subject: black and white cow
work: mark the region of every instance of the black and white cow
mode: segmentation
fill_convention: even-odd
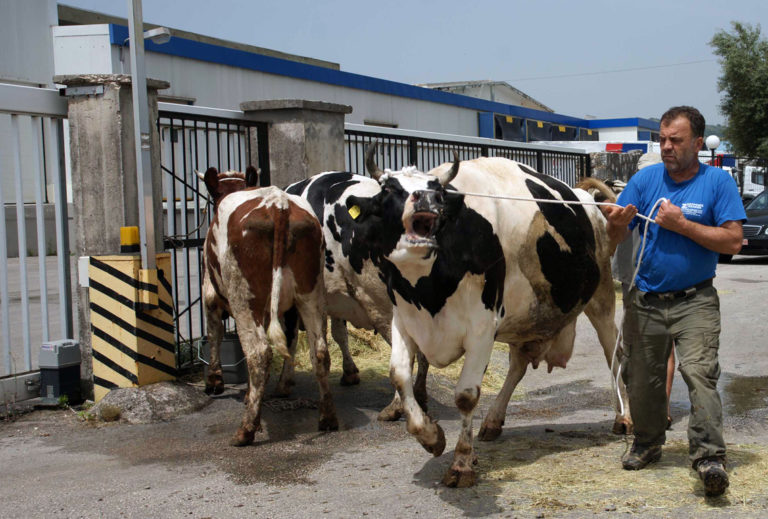
[[[586,192],[571,188],[522,164],[501,158],[483,158],[439,166],[425,175],[412,166],[396,172],[379,170],[372,159],[373,146],[368,153],[367,167],[372,177],[378,179],[382,191],[374,197],[347,197],[345,210],[357,214],[350,233],[340,241],[345,248],[364,251],[377,267],[393,305],[391,377],[402,398],[409,432],[430,452],[438,457],[446,447],[443,429],[423,412],[415,401],[410,377],[414,355],[420,350],[432,366],[445,367],[463,356],[465,360],[455,392],[455,402],[462,415],[462,425],[452,464],[442,481],[449,486],[469,486],[475,483],[472,416],[479,399],[482,378],[489,361],[494,341],[510,343],[509,370],[506,381],[481,428],[481,436],[490,439],[499,435],[509,397],[530,364],[546,361],[550,367],[564,367],[572,354],[576,318],[583,310],[593,324],[610,365],[617,332],[614,320],[615,301],[610,264],[610,251],[603,218],[597,207],[506,200],[462,195],[454,191],[517,196],[558,201],[594,201]],[[356,233],[357,227],[365,228],[372,222],[377,226],[378,233]],[[627,408],[617,421],[629,423]]]
[[[325,282],[327,312],[331,319],[331,329],[334,340],[339,344],[343,357],[342,386],[359,383],[358,370],[349,352],[346,321],[358,328],[375,330],[391,345],[392,302],[376,266],[380,258],[373,258],[369,249],[353,245],[373,238],[382,231],[383,221],[370,219],[364,224],[356,223],[360,215],[358,206],[348,203],[350,197],[369,200],[381,193],[381,187],[377,181],[371,178],[346,172],[325,172],[286,187],[286,192],[306,198],[321,224],[326,245],[324,278]],[[418,402],[425,410],[427,405],[426,380],[428,364],[419,353],[419,365],[414,387]],[[396,391],[393,401],[379,413],[379,420],[398,420],[402,414],[402,404]],[[281,380],[290,378],[290,374],[284,372]]]

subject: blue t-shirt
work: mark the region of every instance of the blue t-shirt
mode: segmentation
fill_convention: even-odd
[[[700,163],[699,171],[692,179],[677,183],[669,176],[663,163],[658,163],[641,170],[632,177],[618,199],[618,204],[624,206],[632,204],[637,207],[639,214],[655,218],[658,208],[653,215],[649,214],[658,199],[664,197],[680,208],[687,219],[708,226],[719,226],[728,221],[747,220],[735,181],[728,173],[721,169]],[[682,290],[714,276],[719,254],[703,247],[687,237],[636,217],[630,224],[630,230],[638,225],[641,237],[648,223],[647,241],[636,283],[639,289],[646,292],[662,292]]]

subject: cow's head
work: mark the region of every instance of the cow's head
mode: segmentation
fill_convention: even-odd
[[[245,173],[234,171],[228,171],[219,173],[216,168],[211,167],[204,173],[197,172],[198,177],[205,183],[207,190],[213,201],[214,209],[218,207],[219,202],[227,195],[234,192],[242,190],[248,187],[254,187],[258,185],[258,170],[252,166],[248,166]]]
[[[381,192],[370,199],[348,200],[348,204],[360,203],[360,219],[368,219],[380,222],[381,235],[376,238],[381,240],[385,255],[417,254],[428,257],[438,246],[437,236],[445,222],[460,203],[462,197],[455,195],[448,195],[446,188],[458,173],[459,167],[458,155],[454,153],[454,162],[451,168],[439,176],[430,175],[419,171],[414,167],[408,167],[398,171],[382,171],[376,164],[374,158],[376,143],[375,141],[366,153],[366,167],[371,177],[377,180],[381,187]]]

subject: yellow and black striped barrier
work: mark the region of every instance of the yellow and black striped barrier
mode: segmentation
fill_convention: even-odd
[[[171,288],[169,281],[170,271],[170,254],[157,254],[157,270],[141,269],[141,259],[139,255],[90,256],[89,275],[94,387],[94,397],[97,402],[112,389],[120,387],[133,387],[176,378],[176,361]]]

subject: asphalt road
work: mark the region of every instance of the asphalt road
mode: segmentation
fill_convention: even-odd
[[[625,438],[611,435],[610,376],[594,333],[586,320],[579,318],[576,351],[566,370],[529,370],[509,407],[503,436],[493,442],[475,442],[478,455],[478,486],[468,489],[447,489],[439,481],[450,462],[459,424],[450,389],[439,376],[430,375],[430,412],[446,430],[448,446],[443,456],[431,458],[406,431],[404,422],[377,423],[376,412],[388,402],[392,394],[385,376],[352,388],[333,386],[342,429],[332,433],[316,433],[317,411],[310,406],[318,391],[309,375],[300,373],[292,402],[268,401],[263,418],[265,431],[253,446],[238,449],[227,444],[243,412],[237,391],[229,390],[201,411],[169,422],[141,425],[119,423],[96,426],[81,422],[72,410],[40,410],[12,419],[0,420],[0,502],[3,516],[10,517],[469,517],[579,517],[639,515],[646,517],[768,517],[768,491],[764,487],[768,470],[768,374],[766,302],[768,283],[768,260],[736,257],[733,263],[720,266],[715,284],[720,294],[723,320],[720,350],[726,438],[732,457],[732,486],[722,499],[706,499],[686,460],[687,393],[681,377],[676,377],[672,398],[673,425],[662,461],[650,469],[631,474],[621,470],[619,459],[627,445]],[[491,396],[484,396],[475,419],[475,431]],[[496,352],[493,362],[503,364],[507,356]]]

